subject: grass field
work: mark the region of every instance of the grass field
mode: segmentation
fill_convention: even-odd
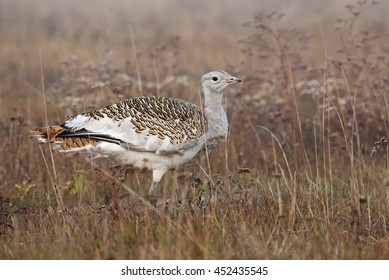
[[[389,4],[369,1],[254,1],[197,1],[183,0],[153,1],[0,0],[0,259],[389,259],[389,182],[387,137],[389,124],[388,88],[389,84],[389,23],[387,15]],[[159,95],[185,99],[200,105],[200,75],[215,69],[223,69],[242,79],[243,83],[227,89],[225,103],[230,123],[229,140],[209,155],[200,155],[179,170],[167,173],[162,182],[163,197],[155,208],[145,200],[152,174],[117,165],[109,160],[88,160],[84,154],[58,154],[29,138],[29,128],[60,123],[73,114],[104,106],[130,96]]]

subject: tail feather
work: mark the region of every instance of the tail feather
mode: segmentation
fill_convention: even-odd
[[[86,147],[90,145],[95,146],[99,141],[92,139],[80,137],[60,137],[59,135],[64,132],[68,130],[68,128],[56,125],[58,126],[54,126],[32,129],[30,132],[32,137],[36,138],[40,143],[50,143],[53,149],[58,149],[61,151],[69,151],[73,149],[77,149]]]

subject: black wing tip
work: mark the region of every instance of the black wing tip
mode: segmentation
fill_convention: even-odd
[[[106,134],[101,134],[89,131],[85,129],[81,129],[74,131],[67,129],[58,135],[58,137],[67,138],[82,138],[99,141],[106,142],[107,142],[120,145],[123,141],[119,139],[115,138],[112,137]]]

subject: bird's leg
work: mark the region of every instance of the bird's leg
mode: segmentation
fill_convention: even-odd
[[[148,196],[150,201],[153,205],[157,205],[156,204],[158,200],[158,188],[159,182],[155,182],[153,181],[149,189],[149,190]]]
[[[163,175],[165,174],[166,170],[153,170],[153,179],[151,186],[150,185],[148,196],[149,194],[149,200],[155,205],[158,199],[158,189],[159,183]]]

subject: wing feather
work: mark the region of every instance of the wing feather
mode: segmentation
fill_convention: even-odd
[[[202,111],[198,106],[182,100],[160,97],[138,97],[124,100],[98,110],[85,113],[74,116],[62,125],[68,128],[60,137],[84,137],[95,140],[108,142],[117,144],[126,149],[141,151],[147,151],[159,153],[171,153],[180,152],[196,144],[198,140],[207,131],[207,125]]]

